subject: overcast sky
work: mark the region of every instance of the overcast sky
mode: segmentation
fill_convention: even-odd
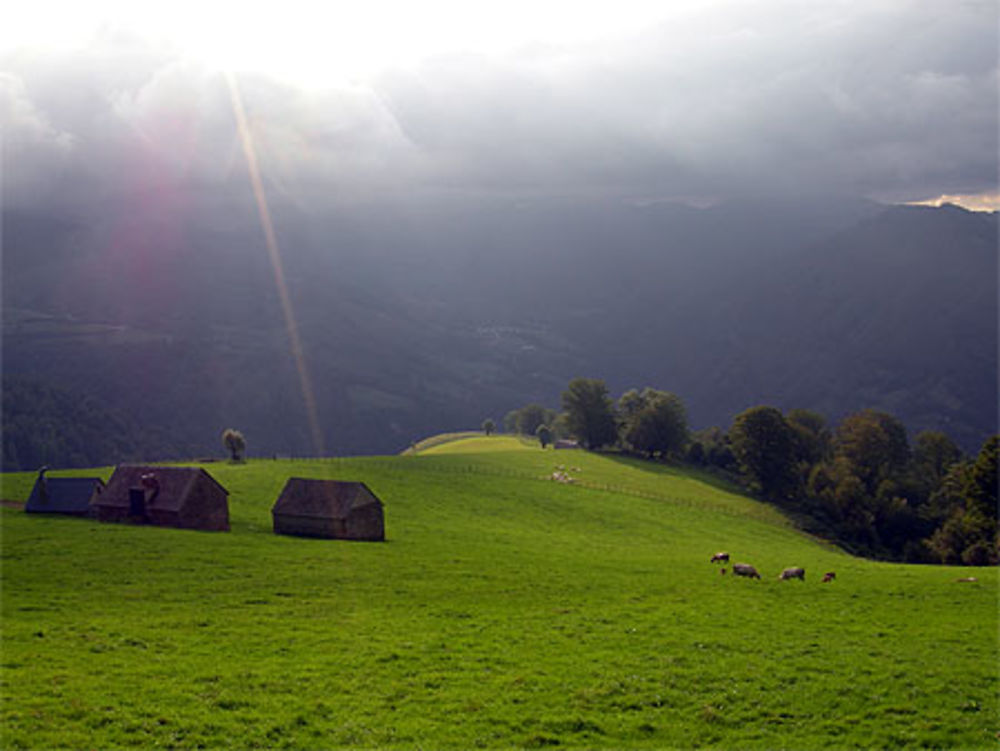
[[[849,193],[897,202],[987,193],[986,204],[996,206],[998,155],[998,9],[994,0],[942,2],[826,2],[727,0],[716,2],[507,2],[329,3],[319,16],[309,4],[286,0],[271,7],[179,2],[150,10],[141,3],[26,3],[4,20],[0,36],[0,111],[3,203],[16,206],[141,190],[228,189],[246,176],[226,71],[233,73],[269,189],[300,198],[373,199],[389,195],[452,191],[706,201],[750,195]]]

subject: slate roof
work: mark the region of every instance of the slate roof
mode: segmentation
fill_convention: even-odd
[[[272,510],[272,514],[323,518],[346,519],[352,510],[367,505],[382,505],[365,484],[360,482],[298,478],[293,477],[288,480]]]
[[[98,477],[39,477],[36,481],[25,507],[26,511],[39,513],[88,514],[91,498],[104,487],[104,482]],[[42,486],[44,482],[44,493]]]

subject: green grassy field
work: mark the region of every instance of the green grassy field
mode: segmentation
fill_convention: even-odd
[[[658,465],[576,451],[544,451],[511,438],[469,438],[433,445],[411,456],[205,465],[230,492],[231,533],[204,533],[28,515],[8,506],[2,509],[2,748],[327,748],[333,746],[431,748],[516,747],[799,749],[834,748],[997,748],[998,570],[892,565],[855,559],[798,532],[777,513],[707,476]],[[387,542],[361,544],[273,536],[269,510],[288,475],[364,480],[385,502]],[[764,577],[759,581],[722,576],[708,558],[719,549],[756,565]],[[28,475],[4,475],[2,497],[23,501],[34,479]],[[806,567],[806,581],[778,582],[778,571],[793,564]],[[577,481],[570,485],[548,479],[559,466]],[[837,571],[835,583],[819,583],[826,570]]]

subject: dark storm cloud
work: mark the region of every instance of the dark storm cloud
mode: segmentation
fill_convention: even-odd
[[[712,196],[766,192],[852,192],[899,200],[995,189],[997,169],[997,17],[993,3],[744,3],[691,7],[642,32],[612,39],[557,45],[533,44],[506,53],[445,55],[374,76],[364,84],[309,90],[258,75],[238,77],[252,132],[272,187],[300,198],[441,189],[612,193],[635,197]],[[228,91],[223,76],[134,37],[103,36],[84,49],[56,56],[21,51],[0,60],[0,114],[4,118],[4,201],[37,200],[46,190],[121,190],[152,175],[179,185],[229,185],[242,165]]]
[[[430,62],[415,74],[383,79],[386,97],[403,130],[421,147],[462,176],[503,183],[516,180],[565,187],[579,183],[679,193],[820,189],[849,190],[883,194],[985,189],[995,183],[997,86],[995,18],[987,6],[893,6],[893,12],[877,10],[845,16],[784,7],[785,12],[760,15],[756,4],[748,12],[688,17],[681,26],[665,25],[617,45],[528,51],[520,57],[501,60],[471,57]]]

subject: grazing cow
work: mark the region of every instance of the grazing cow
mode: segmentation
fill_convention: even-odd
[[[966,577],[956,579],[957,582],[962,583],[973,583],[978,581],[977,577],[972,576]]]
[[[822,581],[824,583],[830,582],[836,578],[836,573],[831,571],[824,574]]]
[[[799,567],[790,567],[783,570],[779,576],[779,580],[786,580],[796,578],[804,581],[805,572],[803,568]]]
[[[733,573],[738,576],[760,579],[760,575],[753,565],[742,563],[737,563],[732,566]]]
[[[725,552],[720,552],[712,555],[710,562],[714,563],[719,562],[728,563],[730,559],[729,553]]]

